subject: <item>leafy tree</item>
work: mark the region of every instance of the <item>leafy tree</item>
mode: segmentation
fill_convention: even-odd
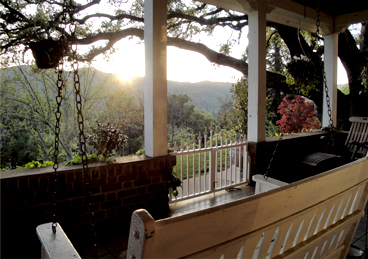
[[[220,128],[224,130],[229,130],[233,128],[237,123],[238,116],[238,112],[234,107],[234,102],[231,98],[227,98],[219,101],[223,104],[220,108],[216,117],[216,121]]]
[[[168,5],[168,45],[201,53],[210,61],[217,64],[231,67],[248,75],[248,65],[243,59],[230,56],[232,45],[236,42],[244,27],[248,26],[248,16],[240,13],[197,2],[174,0],[169,0]],[[107,1],[103,2],[105,13],[96,12],[95,6],[102,0],[91,0],[90,2],[81,4],[71,1],[68,7],[71,17],[67,16],[67,23],[74,22],[78,25],[76,34],[78,40],[73,40],[68,32],[65,33],[66,40],[79,45],[90,45],[89,51],[80,54],[79,61],[90,61],[98,55],[113,53],[115,43],[124,38],[134,37],[143,40],[144,33],[143,29],[144,23],[143,7],[144,1],[140,0],[125,1],[121,0]],[[21,55],[31,42],[42,39],[59,38],[62,31],[70,26],[62,26],[60,17],[63,13],[61,0],[50,1],[46,0],[31,1],[25,0],[12,1],[6,0],[0,0],[1,5],[0,18],[5,21],[0,30],[0,55],[6,58],[4,62],[11,62],[12,57]],[[362,92],[361,73],[368,60],[368,30],[367,23],[362,23],[358,49],[356,42],[357,37],[354,38],[349,29],[339,35],[339,48],[338,55],[348,74],[350,93],[347,97],[351,108],[348,115],[366,114],[368,109],[365,105],[367,96],[358,94]],[[276,31],[286,45],[289,52],[289,58],[305,56],[312,58],[313,55],[320,58],[323,52],[321,46],[315,53],[315,43],[311,41],[298,29],[268,21],[267,25]],[[211,35],[217,26],[228,27],[234,31],[230,39],[224,39],[218,52],[194,40],[204,35]],[[267,87],[281,91],[285,96],[292,91],[285,82],[285,77],[277,72],[267,71]],[[318,107],[322,107],[322,82],[309,94],[309,98],[313,100]],[[275,39],[272,52],[274,62],[280,63],[279,46]],[[345,98],[340,98],[338,105],[345,106],[346,102]],[[288,60],[280,58],[284,62]]]
[[[127,136],[127,139],[123,149],[116,150],[119,155],[133,154],[142,147],[143,143],[144,126],[143,109],[143,105],[138,101],[133,88],[126,88],[123,86],[118,88],[117,88],[109,93],[104,107],[98,116],[99,120],[104,123],[115,123],[119,125],[119,128],[123,134]]]
[[[39,158],[40,152],[37,144],[34,138],[28,132],[24,122],[19,119],[15,118],[10,118],[7,116],[2,116],[2,122],[0,127],[1,131],[1,168],[14,169],[25,164],[30,161],[35,160]]]
[[[56,78],[57,75],[51,70],[41,70],[31,66],[16,66],[11,68],[2,69],[2,83],[1,94],[2,96],[1,109],[6,115],[6,120],[18,120],[23,122],[23,127],[37,144],[42,155],[36,159],[50,160],[50,156],[53,152],[56,104],[55,99],[57,95]],[[76,150],[78,139],[78,126],[76,122],[74,86],[72,84],[72,75],[64,72],[65,86],[62,93],[61,115],[60,146],[60,161],[73,159],[73,151]],[[98,101],[104,92],[101,88],[98,90],[92,82],[99,81],[92,75],[96,72],[89,68],[84,68],[80,70],[81,91],[83,106],[83,112],[86,128],[88,128],[89,118],[92,118],[97,106],[100,104]],[[11,146],[5,145],[4,152]]]
[[[168,94],[168,129],[171,141],[171,145],[173,145],[173,139],[175,135],[179,132],[181,128],[187,128],[189,118],[193,115],[194,111],[195,105],[187,103],[191,100],[189,96],[185,94]]]
[[[313,129],[318,127],[320,123],[318,119],[315,114],[314,108],[314,104],[311,102],[307,102],[304,97],[300,96],[301,95],[296,95],[294,99],[290,100],[286,98],[284,98],[282,103],[280,104],[278,112],[282,115],[282,118],[277,122],[278,126],[282,132],[287,133],[296,133],[300,132],[304,130],[308,130]]]
[[[87,140],[90,145],[97,151],[97,155],[102,155],[106,158],[110,157],[112,153],[122,147],[126,141],[128,137],[121,132],[121,126],[117,124],[113,123],[101,123],[97,120],[97,127],[92,129],[93,133],[88,135]]]

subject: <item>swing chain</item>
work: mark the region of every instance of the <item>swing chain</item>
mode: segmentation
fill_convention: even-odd
[[[266,181],[268,179],[268,175],[270,170],[272,167],[274,161],[274,157],[275,158],[278,151],[279,146],[283,139],[284,134],[282,132],[279,138],[275,148],[271,156],[271,158],[269,162],[268,166],[264,175],[263,176]]]
[[[321,58],[321,63],[323,78],[323,83],[326,96],[327,111],[329,118],[329,124],[330,130],[333,130],[333,123],[331,107],[330,99],[329,94],[329,89],[327,83],[326,74],[324,69],[324,65]],[[316,18],[317,16],[316,23],[316,38],[317,48],[318,46],[318,40],[320,25],[320,4],[319,0],[317,0],[316,9]]]
[[[58,176],[57,169],[59,168],[58,157],[59,153],[60,131],[60,124],[61,114],[62,114],[60,110],[62,101],[62,91],[65,86],[64,81],[62,77],[64,69],[64,60],[65,59],[61,58],[55,72],[57,73],[57,81],[56,83],[58,94],[56,98],[57,108],[55,115],[56,121],[55,126],[55,130],[54,153],[54,163],[53,167],[54,171],[53,178],[54,185],[53,196],[53,207],[52,226],[52,230],[54,234],[56,233],[57,221],[56,222],[57,206],[57,192]],[[62,17],[61,26],[65,26],[67,9],[66,5],[66,1],[64,1],[63,6],[63,13]],[[64,30],[62,30],[62,34],[60,40],[62,46],[64,46]],[[63,49],[64,53],[67,50]],[[65,54],[63,53],[63,58]]]
[[[71,45],[71,54],[73,74],[73,78],[75,93],[77,113],[77,120],[79,131],[79,137],[80,151],[82,158],[82,163],[84,175],[84,184],[86,192],[86,201],[89,211],[90,216],[89,221],[90,226],[93,237],[93,244],[95,251],[94,258],[98,258],[97,243],[97,234],[95,228],[96,223],[94,214],[92,206],[93,206],[93,202],[92,195],[90,189],[90,177],[89,173],[87,152],[85,132],[84,131],[84,120],[82,112],[82,100],[80,83],[80,79],[78,71],[79,65],[77,58],[77,44]],[[72,42],[76,44],[76,26],[74,21],[72,21],[69,26],[71,32]]]

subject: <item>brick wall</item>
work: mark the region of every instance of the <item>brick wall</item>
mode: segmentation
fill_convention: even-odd
[[[99,164],[90,165],[89,173],[90,177],[91,191],[94,203],[93,207],[97,221],[97,231],[100,237],[109,234],[113,231],[128,231],[131,213],[136,209],[145,208],[156,218],[164,217],[168,210],[168,177],[176,161],[174,156],[154,158],[146,158],[142,156],[118,158],[116,163],[112,165]],[[39,256],[40,250],[40,245],[35,233],[36,226],[43,223],[52,221],[53,206],[52,201],[53,179],[53,168],[49,167],[40,169],[26,169],[1,172],[1,250],[3,258],[11,257],[26,258]],[[85,193],[82,166],[71,167],[62,165],[58,171],[57,204],[57,219],[76,248],[84,246],[90,234],[88,223],[88,210]]]

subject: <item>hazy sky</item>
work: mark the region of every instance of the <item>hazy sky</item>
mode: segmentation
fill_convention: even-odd
[[[243,75],[238,71],[228,67],[215,65],[208,61],[203,55],[190,51],[183,50],[173,47],[168,47],[167,58],[167,74],[169,80],[193,82],[205,81],[234,82]],[[96,68],[104,72],[117,74],[123,79],[128,79],[133,76],[144,76],[144,44],[138,42],[138,40],[130,40],[124,39],[115,45],[120,49],[111,55],[109,62],[105,61],[100,56],[94,64]],[[348,82],[346,73],[340,61],[338,67],[338,84],[344,84]],[[239,58],[246,48],[247,40],[241,40],[245,46],[236,44],[232,51],[235,57]],[[220,47],[216,43],[216,37],[205,44],[217,51]]]

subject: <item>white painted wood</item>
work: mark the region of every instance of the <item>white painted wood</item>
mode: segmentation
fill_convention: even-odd
[[[181,166],[176,168],[178,176],[180,175],[183,188],[178,188],[179,194],[175,199],[171,194],[170,202],[172,203],[192,198],[244,184],[249,183],[249,176],[248,157],[247,148],[248,142],[242,135],[238,140],[235,135],[235,141],[233,141],[234,136],[219,134],[218,129],[216,129],[215,137],[216,143],[212,143],[213,132],[205,130],[203,137],[200,132],[198,137],[194,136],[191,142],[187,141],[186,149],[182,142],[180,150],[176,147],[171,155],[180,156]],[[196,148],[196,143],[200,143],[204,137],[205,141],[209,132],[210,141],[209,146],[205,143],[204,147]],[[195,169],[199,171],[201,163],[204,167],[204,173],[200,175],[194,175]],[[184,175],[184,169],[187,175],[192,175],[189,179]],[[187,163],[189,157],[193,158],[191,163]],[[183,161],[186,165],[185,169],[183,166]],[[246,170],[241,173],[241,169]],[[242,159],[242,163],[238,162]],[[244,166],[241,168],[241,163]],[[220,141],[217,140],[219,136]],[[220,156],[218,160],[218,155]]]
[[[145,147],[145,155],[152,157],[164,156],[167,155],[167,73],[167,49],[167,1],[161,0],[145,0],[145,28],[144,32],[145,50],[145,77],[144,100],[144,125]]]
[[[55,234],[53,233],[52,228],[52,222],[40,225],[36,228],[36,232],[41,243],[41,259],[62,259],[69,258],[76,259],[81,258],[59,224],[57,224],[56,230],[57,230]]]
[[[350,243],[356,229],[357,224],[363,214],[368,194],[368,158],[363,158],[347,165],[307,179],[263,193],[222,205],[180,216],[156,221],[154,235],[148,239],[152,246],[147,251],[147,258],[235,258],[239,253],[245,258],[304,258],[308,254],[310,259],[314,253],[314,258],[345,258]],[[339,217],[334,223],[335,212],[330,213],[333,207]]]
[[[334,33],[325,37],[324,56],[324,62],[327,84],[329,90],[328,93],[330,100],[331,111],[332,113],[333,126],[336,126],[337,118],[337,74],[338,52],[338,34]],[[329,116],[327,110],[326,93],[327,92],[323,91],[323,104],[322,123],[322,127],[329,127]]]
[[[144,258],[150,258],[150,252],[152,248],[152,238],[155,233],[155,222],[151,215],[145,210],[140,209],[133,212],[131,219],[131,225],[129,235],[127,254],[126,258],[137,258],[135,259]]]
[[[248,40],[249,38],[248,53],[249,60],[248,83],[248,140],[251,142],[261,142],[265,141],[265,129],[266,107],[266,5],[261,2],[257,2],[255,5],[256,10],[249,12],[248,17],[249,29]]]
[[[277,188],[288,185],[289,184],[284,182],[268,177],[266,180],[263,175],[261,175],[257,174],[259,175],[254,175],[252,178],[255,183],[256,183],[255,188],[255,194],[259,194]]]

